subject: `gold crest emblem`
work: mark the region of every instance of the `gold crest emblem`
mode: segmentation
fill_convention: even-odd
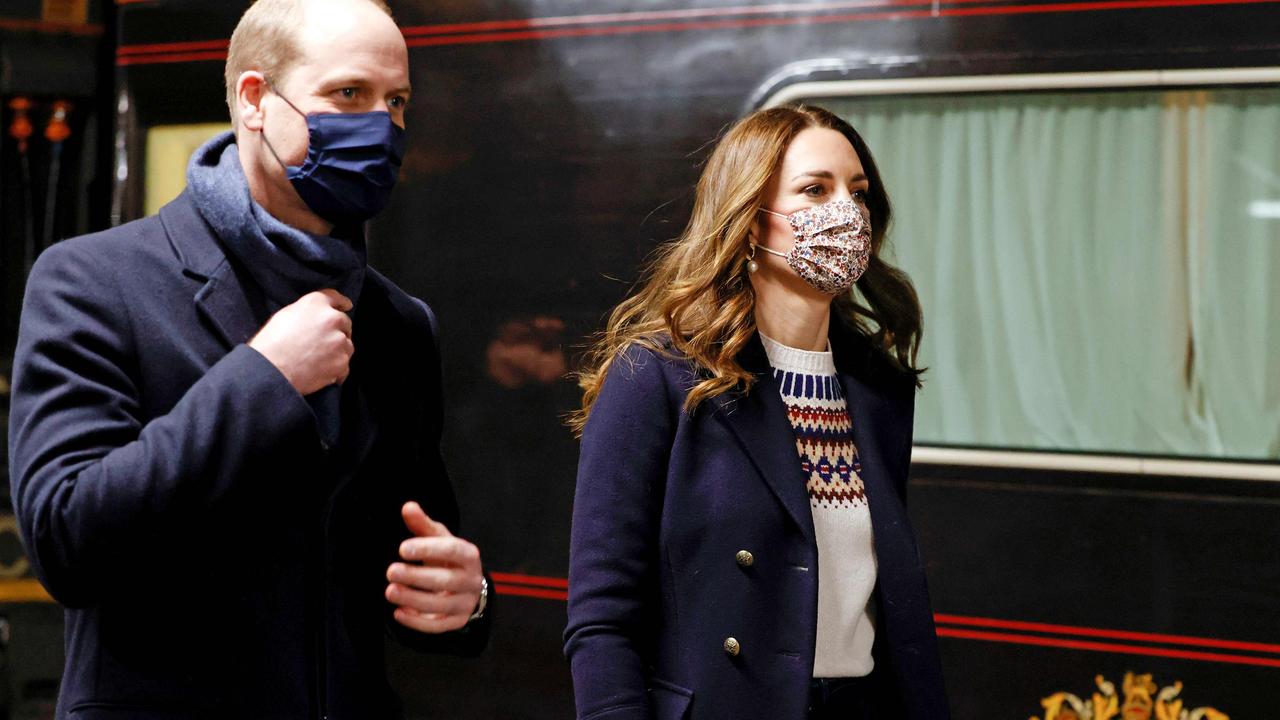
[[[1178,698],[1183,688],[1181,680],[1162,688],[1158,687],[1151,674],[1137,674],[1126,672],[1122,685],[1123,697],[1118,693],[1114,684],[1100,675],[1094,677],[1097,689],[1087,701],[1069,692],[1057,692],[1043,699],[1041,704],[1045,711],[1044,720],[1229,720],[1229,716],[1211,707],[1185,708],[1183,700]],[[1042,720],[1037,715],[1029,720]]]

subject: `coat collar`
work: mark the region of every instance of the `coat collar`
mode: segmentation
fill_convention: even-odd
[[[183,267],[183,274],[204,284],[194,297],[197,310],[229,349],[250,339],[260,324],[243,286],[217,240],[213,231],[199,214],[188,191],[184,191],[179,197],[161,209],[160,218],[170,242]]]
[[[731,430],[772,491],[800,529],[811,539],[815,537],[806,477],[799,465],[795,436],[765,351],[757,333],[738,356],[739,365],[756,376],[756,381],[749,393],[726,393],[711,399],[715,412]],[[838,377],[845,394],[861,466],[861,475],[876,528],[885,523],[899,524],[904,514],[904,507],[897,493],[891,465],[891,438],[885,430],[902,422],[877,386],[885,369],[877,367],[876,359],[867,348],[865,340],[833,316],[830,335]]]

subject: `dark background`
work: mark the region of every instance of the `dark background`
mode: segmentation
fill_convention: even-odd
[[[564,579],[577,445],[560,420],[579,398],[565,372],[609,308],[624,295],[654,245],[679,233],[708,144],[730,123],[784,85],[809,80],[1276,65],[1280,45],[1280,3],[1110,8],[1104,3],[953,2],[729,14],[694,19],[604,18],[542,27],[543,36],[518,36],[519,28],[432,29],[425,26],[556,17],[765,5],[736,0],[694,2],[391,0],[410,42],[414,101],[408,117],[410,152],[393,204],[372,226],[371,262],[435,308],[443,329],[447,394],[446,458],[464,511],[464,529],[496,573]],[[916,465],[909,500],[939,614],[1249,641],[1280,646],[1280,486],[1259,482],[1096,475]],[[12,96],[31,96],[38,133],[53,99],[73,100],[72,135],[63,152],[55,237],[73,235],[141,215],[145,130],[158,125],[225,121],[221,62],[174,43],[226,40],[247,3],[242,0],[136,0],[92,5],[83,26],[0,26],[0,82],[7,130]],[[1169,642],[1091,638],[1139,648],[1138,654],[1062,646],[1081,635],[1041,628],[1008,643],[943,635],[942,646],[953,710],[960,720],[1043,715],[1039,700],[1062,689],[1087,698],[1099,673],[1119,686],[1126,671],[1151,672],[1161,687],[1181,681],[1189,708],[1210,704],[1238,719],[1275,717],[1280,649],[1198,650],[1271,663],[1161,657]],[[480,660],[425,658],[394,651],[395,680],[414,716],[436,718],[564,718],[573,715],[567,666],[560,653],[564,602],[513,594],[533,580],[500,584],[492,646]],[[45,602],[12,602],[0,607],[9,631],[0,696],[16,718],[47,715],[60,669],[60,610]],[[6,135],[0,152],[4,289],[0,362],[9,362],[21,294],[23,213],[42,220],[51,146],[39,138],[31,142],[29,184],[22,178],[14,141]],[[40,0],[3,0],[0,19],[39,20]],[[0,564],[19,562],[21,549],[12,533],[0,533]],[[830,60],[821,72],[790,70],[815,58]]]

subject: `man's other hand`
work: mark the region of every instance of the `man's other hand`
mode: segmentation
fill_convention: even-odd
[[[391,564],[387,572],[388,586],[385,591],[386,599],[397,606],[394,615],[396,621],[407,627],[426,633],[440,633],[458,629],[465,626],[478,604],[483,581],[479,549],[470,542],[453,536],[444,525],[429,518],[416,502],[408,502],[401,508],[404,522],[414,537],[405,540],[400,547],[401,562]]]
[[[353,308],[351,300],[334,290],[328,289],[310,293],[278,311],[248,343],[276,367],[299,393],[305,396],[335,383],[343,383],[349,372],[349,364],[354,351],[351,319],[345,314]]]

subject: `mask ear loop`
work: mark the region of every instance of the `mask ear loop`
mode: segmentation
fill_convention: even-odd
[[[265,76],[263,76],[264,83],[271,92],[279,97],[296,112],[306,118],[306,114],[301,112],[296,106],[278,91],[271,80]],[[288,173],[290,167],[284,163],[266,136],[265,128],[259,131],[264,143],[270,152],[284,170]]]
[[[307,114],[303,112],[277,89],[272,81],[264,75],[263,77],[264,82],[270,91],[278,96],[296,112],[305,118]]]
[[[748,272],[754,272],[759,269],[758,263],[753,260],[756,248],[785,259],[788,257],[788,253],[781,252],[758,244],[749,240],[751,247],[751,253],[748,257],[749,262],[748,267]],[[788,215],[778,213],[763,207],[758,207],[756,210],[788,220]]]
[[[749,274],[755,274],[759,269],[759,264],[755,259],[756,251],[760,248],[754,240],[750,232],[748,235],[748,244],[749,248],[747,258],[747,269]],[[777,214],[763,207],[757,207],[757,212],[765,212],[771,214]]]

